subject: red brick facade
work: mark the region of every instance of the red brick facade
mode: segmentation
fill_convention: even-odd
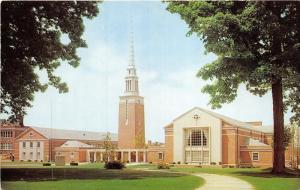
[[[11,153],[15,156],[15,160],[18,155],[18,148],[19,147],[15,146],[15,138],[29,127],[18,125],[20,124],[8,123],[1,123],[0,131],[1,133],[0,144],[1,142],[1,147],[0,151],[1,157],[2,160],[6,160],[10,159],[10,153]]]

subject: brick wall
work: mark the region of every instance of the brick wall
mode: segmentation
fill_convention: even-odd
[[[165,127],[165,145],[166,149],[165,156],[165,162],[170,163],[172,163],[174,161],[173,158],[173,126],[172,124],[170,125]]]

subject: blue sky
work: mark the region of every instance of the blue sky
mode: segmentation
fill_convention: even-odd
[[[157,141],[164,141],[163,127],[169,123],[176,117],[193,107],[198,106],[209,109],[208,103],[209,95],[200,93],[205,82],[195,76],[199,68],[217,58],[211,54],[205,55],[203,43],[195,36],[185,37],[188,29],[186,24],[180,19],[179,15],[171,14],[164,9],[166,5],[160,2],[105,2],[100,5],[100,14],[94,20],[85,20],[85,28],[84,37],[89,47],[78,50],[78,54],[81,58],[81,65],[75,69],[68,65],[64,64],[55,72],[69,85],[69,94],[59,94],[57,90],[50,88],[44,93],[36,93],[32,108],[28,109],[28,114],[25,118],[25,124],[34,126],[95,131],[105,131],[118,132],[118,110],[119,96],[123,94],[125,73],[129,58],[129,50],[130,18],[133,17],[133,23],[135,43],[135,61],[140,82],[140,95],[145,96],[145,115],[146,139]],[[216,112],[244,121],[262,120],[265,125],[272,125],[272,104],[271,95],[268,94],[261,98],[251,95],[242,86],[239,91],[238,97],[233,103],[225,105]]]

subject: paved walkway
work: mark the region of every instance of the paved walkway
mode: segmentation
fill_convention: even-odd
[[[205,180],[205,184],[196,190],[254,190],[254,188],[247,182],[237,178],[223,175],[210,174],[202,173],[198,173],[193,175],[198,176],[204,179]]]

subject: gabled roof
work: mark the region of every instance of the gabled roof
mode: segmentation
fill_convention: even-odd
[[[239,127],[255,131],[263,132],[267,132],[272,133],[273,131],[269,129],[271,128],[265,129],[262,128],[264,127],[255,127],[252,125],[248,123],[237,120],[211,111],[198,107],[194,107],[183,114],[174,119],[173,122],[184,116],[194,110],[199,110],[210,115],[223,121],[224,122],[236,127]]]
[[[251,138],[250,137],[247,145],[248,146],[270,146],[270,145],[263,143],[258,140]]]
[[[90,148],[94,147],[94,146],[83,143],[79,141],[75,141],[69,140],[71,141],[67,141],[62,145],[59,147],[66,148]]]
[[[105,140],[107,133],[105,132],[96,132],[88,131],[72,130],[60,129],[52,128],[32,127],[31,128],[44,136],[49,139],[61,139],[80,140],[93,140],[98,141]],[[116,133],[110,133],[111,139],[113,141],[117,141],[118,139],[118,137]]]

